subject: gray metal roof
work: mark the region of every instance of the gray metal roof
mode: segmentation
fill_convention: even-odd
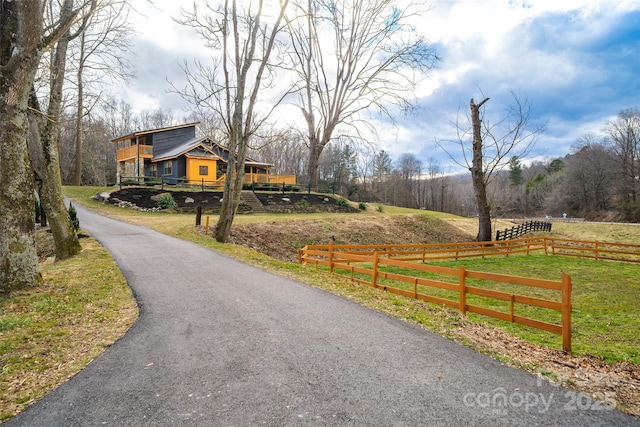
[[[176,146],[167,149],[161,152],[154,152],[154,156],[152,162],[172,159],[178,157],[183,154],[187,153],[198,147],[203,147],[207,151],[211,151],[203,142],[209,138],[205,137],[203,138],[195,138],[184,142]]]

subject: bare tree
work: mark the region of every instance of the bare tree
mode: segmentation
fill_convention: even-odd
[[[142,111],[140,115],[140,126],[144,129],[156,129],[168,127],[176,125],[178,122],[169,108],[165,109],[161,108],[157,108],[151,111],[147,110]]]
[[[457,164],[468,169],[471,173],[479,221],[479,228],[477,236],[478,241],[492,241],[491,216],[491,208],[487,194],[487,188],[496,172],[505,168],[513,155],[522,158],[528,154],[540,135],[544,130],[544,126],[537,126],[531,123],[532,106],[526,98],[522,99],[512,91],[514,103],[508,107],[505,116],[494,122],[485,117],[483,106],[490,98],[484,98],[480,103],[475,103],[474,99],[470,99],[470,116],[467,116],[467,125],[463,126],[458,118],[457,125],[457,140],[450,141],[461,148],[463,160],[461,161],[444,147],[444,143],[438,143]]]
[[[638,217],[640,217],[640,109],[627,109],[620,112],[616,119],[607,122],[605,129],[611,149],[615,153],[618,165],[619,187],[619,194],[620,204],[623,210],[630,212],[636,212]],[[636,217],[635,213],[631,216]]]
[[[402,186],[400,190],[401,197],[400,202],[401,206],[413,208],[419,207],[420,193],[420,187],[419,182],[422,170],[422,162],[416,158],[413,154],[406,153],[401,155],[397,163],[397,169],[400,175],[402,182]]]
[[[100,91],[95,84],[99,79],[104,85],[104,80],[108,78],[113,82],[124,81],[130,76],[130,65],[123,55],[129,48],[132,30],[128,21],[130,9],[129,0],[102,0],[96,6],[95,11],[91,14],[75,39],[75,43],[70,46],[70,63],[75,67],[76,103],[75,133],[76,137],[75,146],[75,162],[73,184],[79,186],[82,182],[83,158],[83,121],[93,108],[102,98]],[[87,93],[92,87],[96,90],[94,94]]]
[[[374,189],[378,199],[384,203],[387,203],[387,180],[392,171],[392,162],[391,158],[387,152],[381,149],[375,156],[373,163]]]
[[[0,180],[3,184],[0,188],[0,279],[0,292],[5,292],[22,287],[32,285],[39,281],[38,262],[35,249],[33,212],[34,200],[34,186],[32,169],[29,163],[26,139],[28,126],[27,113],[29,94],[32,89],[39,62],[45,50],[63,36],[83,10],[78,8],[67,15],[61,16],[45,28],[43,24],[43,2],[39,0],[0,2]]]
[[[316,188],[318,183],[318,162],[323,150],[343,128],[351,139],[363,138],[361,132],[364,127],[375,134],[375,129],[364,114],[375,109],[393,120],[394,109],[408,110],[412,107],[411,95],[419,79],[434,66],[437,59],[435,52],[411,25],[411,20],[418,17],[428,9],[424,3],[411,1],[401,5],[385,0],[307,0],[297,3],[296,16],[289,16],[288,23],[293,51],[292,57],[299,77],[299,105],[307,125],[309,152],[308,164],[310,185]]]
[[[195,72],[184,65],[187,82],[183,89],[174,89],[193,105],[211,109],[220,119],[223,124],[229,153],[222,206],[215,233],[216,241],[227,242],[240,199],[244,176],[245,157],[252,137],[269,116],[269,111],[260,114],[258,110],[258,94],[269,83],[273,83],[272,64],[272,53],[276,46],[288,0],[280,0],[275,17],[266,15],[263,0],[239,2],[235,0],[226,0],[222,6],[215,8],[207,2],[204,6],[205,13],[194,7],[192,12],[183,11],[180,23],[194,28],[212,51],[221,53],[214,60],[213,66],[207,66],[197,61]]]
[[[97,4],[97,0],[81,2],[80,9],[74,9],[74,0],[64,0],[59,10],[52,4],[50,11],[52,18],[59,16],[61,20],[73,22],[73,17],[80,15],[81,19],[77,19],[78,27],[70,26],[54,45],[52,49],[52,56],[47,111],[41,109],[34,90],[31,95],[30,101],[32,117],[37,122],[39,146],[42,152],[42,164],[37,168],[37,172],[41,179],[40,201],[49,221],[54,238],[56,257],[59,260],[71,257],[80,252],[81,248],[77,235],[66,208],[62,191],[59,154],[59,143],[63,101],[63,91],[69,43],[82,33]]]
[[[438,161],[433,158],[429,158],[427,166],[427,178],[424,182],[424,188],[423,192],[424,201],[423,206],[431,210],[435,210],[444,211],[444,204],[446,197],[446,193],[448,189],[449,180]]]
[[[305,158],[305,148],[299,133],[290,128],[284,129],[279,129],[272,127],[255,136],[248,153],[249,157],[274,165],[272,171],[277,174],[301,176],[304,172]]]

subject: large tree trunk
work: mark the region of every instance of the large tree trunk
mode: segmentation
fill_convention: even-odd
[[[39,47],[42,28],[42,18],[40,1],[0,1],[0,183],[0,265],[0,294],[36,284],[42,280],[38,272],[38,260],[36,252],[34,235],[35,225],[33,212],[35,203],[33,174],[30,164],[26,142],[28,97],[41,54]]]
[[[65,73],[67,50],[69,42],[69,35],[67,31],[57,44],[51,71],[51,85],[46,120],[39,117],[43,122],[40,138],[43,157],[42,169],[40,174],[43,183],[42,187],[41,202],[50,224],[55,244],[56,260],[66,259],[80,252],[81,246],[64,202],[60,169],[59,150],[60,119],[62,106],[62,95]],[[67,20],[73,11],[73,0],[65,0],[61,13],[62,20]]]
[[[222,205],[220,214],[215,231],[215,240],[223,243],[228,241],[231,232],[231,228],[240,202],[244,178],[244,161],[248,142],[240,136],[243,122],[241,114],[237,112],[241,109],[237,109],[234,120],[234,129],[230,137],[229,149],[229,153]]]
[[[315,191],[319,190],[318,189],[319,175],[319,159],[321,151],[318,142],[316,138],[309,137],[309,153],[308,164],[309,184],[309,188]]]
[[[473,99],[470,100],[471,117],[473,133],[472,150],[473,155],[471,172],[474,191],[478,209],[479,219],[479,225],[477,241],[491,241],[492,239],[490,208],[487,197],[485,173],[483,166],[483,143],[481,131],[480,107],[490,99],[487,98],[478,104],[475,104]]]
[[[242,186],[244,177],[244,167],[236,160],[234,155],[230,153],[225,182],[223,199],[219,219],[216,225],[215,234],[216,241],[223,243],[227,242],[229,238],[233,222],[240,202]]]

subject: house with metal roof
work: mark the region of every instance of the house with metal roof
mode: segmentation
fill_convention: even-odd
[[[158,129],[141,131],[119,137],[111,141],[116,145],[117,173],[119,179],[142,179],[146,181],[158,179],[170,184],[185,183],[190,184],[219,185],[224,182],[229,154],[228,149],[200,131],[198,122]],[[246,157],[245,162],[245,183],[271,183],[296,185],[295,176],[270,175],[271,165]]]

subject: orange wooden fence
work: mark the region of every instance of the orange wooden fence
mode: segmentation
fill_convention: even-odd
[[[596,259],[597,260],[609,260],[629,262],[640,262],[640,244],[619,243],[562,239],[548,238],[548,244],[550,245],[551,253],[556,255],[571,256]]]
[[[330,272],[349,278],[353,281],[398,294],[458,309],[464,314],[472,312],[524,325],[562,335],[562,346],[564,351],[571,352],[571,278],[563,272],[561,280],[554,281],[466,270],[465,267],[453,268],[423,264],[428,261],[474,257],[497,256],[541,252],[548,254],[630,262],[640,262],[640,244],[632,244],[561,239],[546,237],[535,237],[502,241],[425,244],[377,245],[308,245],[298,251],[299,263],[327,266]],[[558,291],[559,297],[554,300],[468,285],[467,279]],[[530,318],[515,313],[517,304],[559,311],[561,322],[557,324]],[[509,310],[505,312],[469,303],[466,295],[471,295],[508,302]],[[424,293],[429,287],[457,293],[456,299]],[[393,267],[416,272],[412,275],[400,274],[390,271]],[[454,282],[419,276],[420,274],[454,278]]]
[[[640,262],[640,244],[618,243],[607,242],[563,239],[542,236],[536,237],[514,239],[506,241],[446,243],[426,244],[391,244],[369,245],[333,245],[333,252],[339,252],[369,255],[378,252],[388,258],[400,258],[404,260],[420,260],[424,262],[432,260],[460,259],[471,257],[504,256],[521,253],[543,252],[549,254],[607,260],[631,262]],[[300,264],[303,257],[321,256],[327,251],[328,245],[309,245],[298,251]]]

